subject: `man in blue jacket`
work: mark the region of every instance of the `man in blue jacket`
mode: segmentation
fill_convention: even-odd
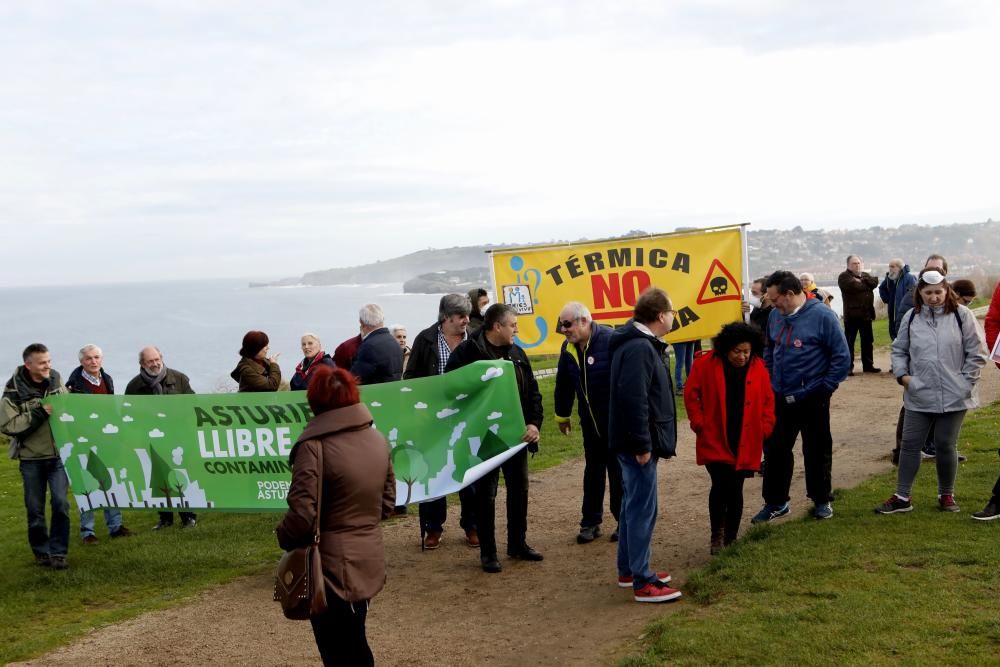
[[[767,294],[776,309],[770,314],[766,334],[769,343],[764,354],[775,396],[776,424],[767,448],[763,487],[764,507],[752,518],[753,523],[765,522],[789,514],[789,492],[794,464],[793,447],[798,434],[802,434],[807,496],[814,502],[813,516],[818,519],[832,518],[833,512],[831,502],[832,437],[830,429],[830,397],[847,377],[851,364],[851,354],[836,314],[818,300],[807,298],[797,277],[789,271],[776,271],[766,281]]]
[[[615,456],[608,448],[608,414],[610,395],[610,373],[611,359],[609,351],[612,329],[593,322],[589,309],[579,301],[565,304],[559,316],[560,329],[566,338],[558,362],[554,397],[556,420],[562,434],[567,435],[572,431],[571,418],[574,396],[577,400],[584,447],[585,461],[583,484],[582,516],[576,542],[583,544],[591,542],[601,535],[600,526],[603,519],[603,506],[606,478],[610,488],[610,508],[615,520],[619,519],[622,492],[620,467]],[[617,527],[611,536],[611,541],[617,541],[618,531]]]
[[[635,602],[666,602],[681,597],[681,592],[668,586],[670,574],[650,569],[651,539],[657,516],[657,459],[674,457],[676,450],[676,412],[666,353],[667,344],[661,338],[671,331],[676,313],[666,292],[656,287],[645,290],[635,305],[633,320],[613,333],[609,347],[612,355],[609,427],[609,446],[617,455],[622,471],[623,489],[617,558],[618,586],[625,588],[632,587]]]
[[[908,298],[912,308],[912,291],[916,284],[917,280],[916,276],[910,272],[910,267],[901,259],[895,258],[889,261],[889,270],[879,286],[879,294],[882,301],[887,305],[889,333],[892,340],[896,338],[900,320],[902,315],[901,308]]]

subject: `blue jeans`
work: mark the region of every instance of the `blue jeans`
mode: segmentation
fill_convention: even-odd
[[[21,460],[19,465],[24,487],[24,497],[27,516],[29,544],[36,555],[65,556],[68,549],[70,522],[69,516],[68,481],[61,458],[39,460]],[[45,505],[47,487],[51,493],[51,530],[47,527]]]
[[[90,510],[81,513],[80,518],[80,537],[83,538],[90,536],[95,535],[95,511]],[[103,512],[105,521],[110,534],[114,534],[121,528],[123,521],[121,512],[117,509],[105,509]]]
[[[622,473],[623,489],[619,527],[619,538],[617,556],[618,576],[633,576],[633,588],[637,590],[657,579],[655,572],[649,567],[652,534],[656,521],[658,504],[657,493],[657,457],[653,456],[646,465],[639,465],[634,455],[617,454]]]
[[[695,346],[694,342],[672,343],[675,353],[674,382],[675,386],[678,390],[682,389],[693,365]]]

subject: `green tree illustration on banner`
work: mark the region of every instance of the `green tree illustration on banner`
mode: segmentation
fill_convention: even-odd
[[[112,506],[107,493],[111,489],[113,482],[108,467],[96,452],[96,448],[88,451],[88,458],[86,468],[87,472],[97,481],[98,487],[103,493],[105,498],[106,506]]]
[[[165,496],[168,507],[174,507],[171,501],[171,491],[174,490],[173,478],[172,474],[173,470],[156,451],[151,442],[148,449],[151,466],[149,487]]]
[[[407,485],[407,494],[405,500],[398,504],[409,504],[414,483],[427,479],[428,467],[423,454],[413,446],[399,445],[392,451],[392,459],[396,480],[401,480]]]

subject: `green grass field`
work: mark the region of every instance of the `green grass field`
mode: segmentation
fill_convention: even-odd
[[[970,460],[960,468],[956,495],[963,512],[951,515],[937,511],[935,471],[932,465],[923,465],[913,494],[915,509],[910,514],[876,515],[872,509],[894,491],[895,474],[880,475],[838,495],[834,519],[820,522],[808,518],[758,527],[680,585],[686,596],[681,608],[648,627],[644,653],[624,661],[623,665],[934,665],[1000,665],[1000,570],[997,566],[1000,522],[976,522],[968,515],[984,507],[1000,469],[997,436],[1000,431],[1000,402],[971,414],[962,430],[960,449]]]

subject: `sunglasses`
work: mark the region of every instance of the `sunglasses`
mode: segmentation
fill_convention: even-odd
[[[560,326],[563,330],[571,328],[576,321],[575,319],[573,320],[561,320],[558,322]]]

